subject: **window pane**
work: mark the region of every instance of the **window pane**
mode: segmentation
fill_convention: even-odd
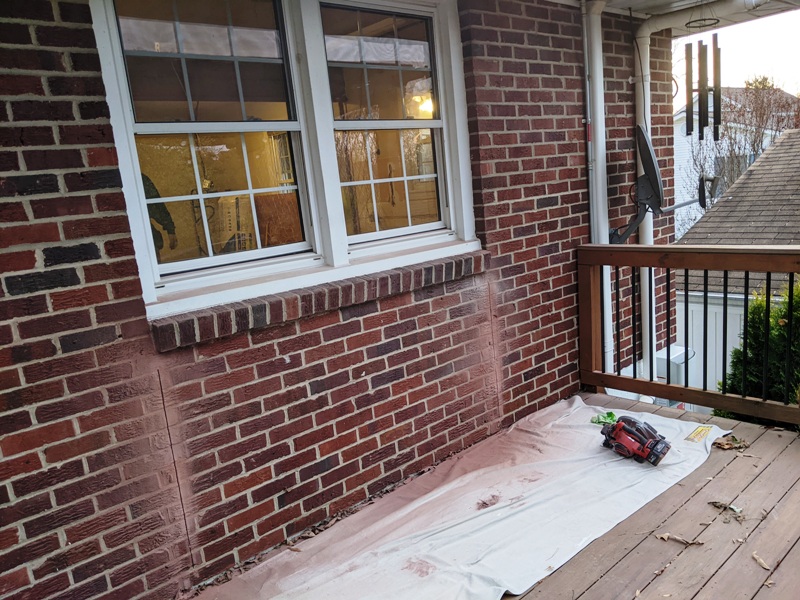
[[[375,183],[375,192],[377,204],[379,230],[385,230],[405,227],[409,225],[405,191],[405,187],[402,181],[397,182]]]
[[[266,0],[229,0],[231,17],[234,52],[237,56],[245,56],[271,58],[280,58],[282,54],[280,35],[278,31],[274,2]]]
[[[324,36],[349,36],[358,37],[359,33],[358,18],[358,11],[350,9],[329,7],[321,7],[321,14]]]
[[[138,122],[169,122],[190,120],[189,108],[184,88],[184,79],[180,60],[167,58],[131,57],[126,58],[127,69],[135,117]]]
[[[369,170],[367,143],[367,133],[360,131],[335,131],[338,166],[341,182],[365,181],[370,179]]]
[[[258,133],[244,133],[248,160],[253,189],[273,188],[288,185],[295,186],[293,151],[289,134],[284,132],[260,132]]]
[[[275,3],[270,0],[229,0],[229,4],[231,15],[231,20],[234,27],[256,28],[267,30],[277,30],[277,21],[275,13]]]
[[[430,67],[430,42],[426,22],[421,19],[406,17],[397,17],[396,22],[397,35],[399,39],[398,46],[398,62],[403,65],[426,69]]]
[[[431,73],[426,71],[402,71],[404,96],[404,101],[405,113],[407,118],[421,119],[432,119],[435,111],[432,90],[432,82]]]
[[[232,61],[218,60],[197,60],[191,59],[186,61],[192,103],[196,121],[242,121],[242,112],[234,64]]]
[[[197,184],[192,163],[191,150],[188,135],[139,135],[135,136],[137,151],[141,173],[146,183],[149,179],[150,185],[145,184],[145,198],[162,198],[191,195],[196,193]]]
[[[394,21],[394,16],[385,14],[359,10],[361,39],[364,62],[370,64],[397,64],[397,60]]]
[[[373,154],[373,179],[384,179],[403,176],[403,161],[400,144],[400,132],[395,130],[379,130],[372,133],[375,146]]]
[[[206,216],[214,254],[227,254],[256,249],[255,229],[249,194],[238,196],[233,196],[218,198],[209,198],[205,200]]]
[[[334,119],[346,120],[367,118],[369,113],[364,79],[365,71],[361,68],[329,67],[329,76],[333,106]]]
[[[426,175],[435,175],[436,171],[432,138],[431,129],[413,129],[402,131],[405,160],[406,174],[409,176]]]
[[[208,251],[199,200],[186,200],[188,201],[162,202],[148,204],[148,209],[154,246],[159,263],[168,263],[204,257],[208,255]]]
[[[343,202],[346,221],[347,235],[354,235],[376,231],[373,201],[371,187],[370,185],[357,185],[355,186],[342,186],[342,192]]]
[[[171,3],[151,0],[116,0],[116,6],[122,40],[126,50],[137,50],[159,52],[177,52],[177,44],[173,20],[174,16]]]
[[[259,231],[262,247],[269,247],[304,241],[299,202],[296,191],[264,194],[255,194],[255,200]]]
[[[242,88],[245,106],[246,120],[262,120],[266,121],[285,120],[289,119],[289,107],[283,65],[274,63],[250,62],[241,61],[239,65]]]
[[[177,10],[177,17],[183,23],[193,23],[217,25],[227,25],[228,23],[226,3],[218,0],[177,0],[176,4]],[[160,0],[169,4],[171,0]]]
[[[237,27],[232,30],[234,52],[237,56],[246,57],[280,58],[282,54],[280,38],[277,31],[268,31],[260,29],[256,29]]]
[[[215,133],[213,134],[196,134],[195,140],[198,164],[204,193],[211,193],[244,190],[248,189],[241,138],[239,133]]]
[[[411,180],[407,181],[409,202],[411,213],[411,220],[413,225],[435,222],[440,220],[439,207],[436,179],[425,179],[423,180]]]
[[[227,24],[206,24],[180,23],[180,32],[183,52],[189,54],[228,56],[232,54]]]
[[[400,72],[396,70],[376,69],[367,69],[368,78],[370,105],[370,119],[403,119],[403,114]]]

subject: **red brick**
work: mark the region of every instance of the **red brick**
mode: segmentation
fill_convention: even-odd
[[[79,521],[91,515],[95,512],[92,500],[87,498],[83,501],[61,509],[49,511],[43,515],[34,519],[28,521],[23,525],[28,538],[33,538],[48,532],[54,531],[74,522]]]
[[[9,456],[31,450],[43,447],[57,441],[74,436],[75,432],[73,424],[68,422],[60,422],[28,430],[28,431],[7,436],[0,441],[0,448],[5,456]]]
[[[92,540],[86,543],[69,546],[65,551],[56,554],[48,558],[40,565],[34,569],[34,577],[38,580],[44,579],[48,575],[67,569],[71,566],[97,555],[101,552],[100,543],[96,540]]]
[[[72,372],[95,368],[95,360],[91,351],[86,353],[56,358],[50,360],[42,361],[22,367],[25,378],[27,383],[36,383],[45,380],[63,376]]]
[[[0,204],[0,223],[4,223],[25,222],[29,221],[28,215],[22,202],[6,201]],[[4,152],[0,154],[0,171],[9,170],[16,170],[18,167],[15,153],[8,152]],[[10,156],[14,158],[13,165],[5,158]]]
[[[96,285],[78,288],[65,291],[51,292],[50,295],[54,311],[58,311],[73,308],[95,305],[108,301],[108,293],[105,285]]]
[[[59,401],[50,403],[37,407],[35,412],[36,418],[39,423],[44,423],[60,419],[89,411],[102,406],[106,403],[101,392],[97,391],[75,396],[70,396]],[[59,389],[63,389],[64,384],[61,380],[57,382],[51,382],[41,385],[50,385],[57,384]]]
[[[60,241],[60,234],[57,223],[41,223],[39,224],[12,226],[4,228],[3,234],[0,238],[0,248],[7,248],[12,246],[28,244],[37,244]]]
[[[126,512],[124,508],[120,507],[105,513],[101,514],[93,518],[72,526],[65,528],[66,541],[70,544],[74,544],[79,541],[99,534],[109,530],[127,521]]]
[[[117,166],[118,162],[116,148],[112,147],[89,147],[87,151],[88,166],[92,167],[109,166]]]
[[[0,595],[22,588],[30,584],[30,579],[26,568],[23,567],[16,570],[0,575]]]
[[[90,214],[94,210],[90,196],[71,196],[67,198],[40,200],[31,200],[30,204],[34,217],[38,219],[44,219],[62,216],[68,216],[86,214]]]
[[[65,239],[70,240],[76,239],[93,238],[97,236],[121,234],[130,234],[130,225],[126,216],[109,216],[100,218],[90,218],[67,221],[63,224]],[[91,269],[87,274],[87,282],[92,282],[119,278],[126,275],[135,275],[139,272],[129,262],[115,262],[104,265],[93,265]]]
[[[45,94],[41,77],[30,75],[22,75],[4,74],[2,77],[2,84],[4,92],[7,96],[35,95],[41,96]]]
[[[90,371],[70,377],[66,379],[68,390],[72,393],[82,392],[92,388],[111,385],[127,379],[131,378],[132,374],[133,365],[129,364],[118,364]]]
[[[110,443],[110,434],[106,431],[100,431],[81,437],[72,439],[66,442],[48,447],[44,452],[45,457],[48,463],[53,464],[74,458],[97,450],[104,447]]]
[[[18,369],[7,369],[9,370],[0,371],[0,390],[5,390],[16,387],[20,386],[20,378]]]
[[[6,529],[0,530],[0,551],[1,551],[16,545],[19,543],[19,530],[15,527],[11,527]]]
[[[11,459],[6,459],[0,463],[0,481],[7,481],[15,477],[38,470],[43,466],[37,453],[31,453],[26,455]]]

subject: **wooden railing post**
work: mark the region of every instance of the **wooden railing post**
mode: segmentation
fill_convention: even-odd
[[[603,370],[602,339],[602,309],[601,280],[602,266],[586,264],[581,260],[582,249],[578,249],[578,256],[579,343],[580,371],[589,373]]]

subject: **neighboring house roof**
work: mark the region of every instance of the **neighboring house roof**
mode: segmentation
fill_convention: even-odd
[[[679,241],[678,244],[800,245],[800,157],[800,129],[785,131],[750,167]]]
[[[750,167],[677,243],[685,245],[800,245],[800,156],[800,129],[785,131]],[[732,293],[743,291],[741,273],[731,277],[729,289]],[[722,288],[722,276],[718,272],[710,275],[710,289],[719,292]],[[762,288],[765,278],[762,274],[752,274],[750,291]],[[774,279],[773,292],[777,292],[785,280],[782,276]],[[692,273],[690,289],[698,289],[697,275]]]

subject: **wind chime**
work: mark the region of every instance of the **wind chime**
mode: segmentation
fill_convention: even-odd
[[[693,49],[691,43],[685,45],[686,75],[686,135],[691,136],[694,130],[694,114],[693,105],[694,93],[698,92],[698,130],[699,140],[704,140],[704,129],[709,126],[709,92],[712,96],[713,118],[713,141],[719,141],[719,129],[721,121],[721,73],[720,69],[721,51],[719,47],[717,34],[713,34],[712,40],[713,82],[713,87],[709,90],[708,77],[708,47],[702,40],[698,41],[698,87],[694,89],[693,68]]]

